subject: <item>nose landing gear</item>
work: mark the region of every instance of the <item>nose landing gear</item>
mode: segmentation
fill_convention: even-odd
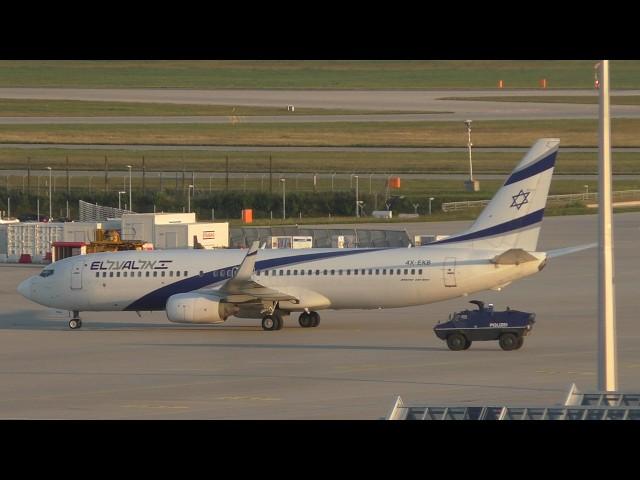
[[[73,330],[81,328],[82,324],[82,323],[81,319],[79,315],[79,311],[73,311],[73,316],[71,320],[69,322],[69,328]]]

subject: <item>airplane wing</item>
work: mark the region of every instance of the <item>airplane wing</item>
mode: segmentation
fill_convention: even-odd
[[[250,279],[255,271],[255,263],[257,256],[257,252],[260,245],[258,241],[254,241],[252,245],[238,269],[233,277],[229,279],[221,286],[215,290],[209,289],[202,289],[208,293],[215,293],[215,295],[224,298],[227,302],[236,303],[244,303],[258,300],[279,301],[291,300],[298,301],[296,297],[272,288],[266,287]]]

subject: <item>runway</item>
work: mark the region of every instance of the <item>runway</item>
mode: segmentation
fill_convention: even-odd
[[[393,121],[408,119],[412,115],[363,115],[304,116],[286,115],[287,105],[293,105],[297,108],[347,109],[406,112],[426,111],[449,112],[414,116],[414,120],[443,121],[458,121],[470,118],[477,120],[593,119],[597,119],[598,105],[513,102],[491,102],[491,96],[596,96],[596,90],[426,90],[206,90],[154,89],[92,89],[70,88],[0,88],[0,98],[15,99],[35,99],[162,103],[175,104],[243,105],[279,107],[283,108],[283,115],[267,117],[238,117],[241,122],[275,122],[286,123],[330,121],[334,122]],[[99,119],[94,117],[83,121],[94,123],[181,123],[180,117],[119,117],[103,117]],[[9,123],[84,123],[76,118],[36,117],[21,117],[20,121],[15,118]],[[626,105],[611,105],[611,116],[615,118],[640,118],[640,106]],[[195,117],[183,120],[187,123],[229,123],[230,116],[214,117]],[[485,97],[487,101],[450,100],[454,97]],[[611,94],[640,95],[638,90],[611,91]]]
[[[161,312],[137,317],[135,313],[84,313],[82,330],[69,331],[66,318],[21,298],[14,289],[21,280],[37,272],[39,267],[0,265],[0,418],[71,419],[376,419],[386,416],[398,394],[408,403],[428,403],[541,405],[562,402],[569,384],[575,381],[582,390],[594,390],[597,382],[597,249],[551,260],[542,272],[511,285],[501,292],[488,292],[432,305],[393,310],[323,312],[319,328],[303,330],[292,317],[281,331],[262,332],[257,320],[230,320],[221,326],[193,327],[170,324]],[[617,325],[620,390],[640,392],[640,324],[637,320],[637,281],[640,276],[640,255],[636,246],[640,228],[640,213],[623,213],[614,216]],[[521,351],[503,352],[495,342],[476,342],[468,351],[452,352],[431,332],[434,325],[452,311],[465,308],[472,297],[496,304],[496,309],[513,308],[537,313],[536,325]],[[539,249],[550,249],[596,241],[597,215],[545,218]],[[394,228],[406,227],[410,234],[447,234],[464,229],[470,222],[392,224]]]

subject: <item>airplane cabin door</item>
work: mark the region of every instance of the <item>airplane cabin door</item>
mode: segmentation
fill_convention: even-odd
[[[445,287],[457,287],[456,278],[456,271],[455,273],[456,265],[456,257],[447,257],[444,259],[443,270],[443,281]]]
[[[76,262],[73,266],[71,272],[71,289],[82,289],[82,262]]]

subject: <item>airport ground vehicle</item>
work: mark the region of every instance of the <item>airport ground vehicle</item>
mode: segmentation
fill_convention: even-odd
[[[469,303],[477,305],[478,310],[465,310],[453,313],[447,322],[439,323],[434,327],[434,331],[438,338],[446,341],[449,349],[455,351],[468,349],[474,341],[483,341],[498,340],[500,347],[504,350],[516,350],[522,347],[525,336],[531,332],[535,319],[535,314],[513,310],[508,307],[505,311],[495,311],[490,303],[486,308],[483,301],[474,300]]]

